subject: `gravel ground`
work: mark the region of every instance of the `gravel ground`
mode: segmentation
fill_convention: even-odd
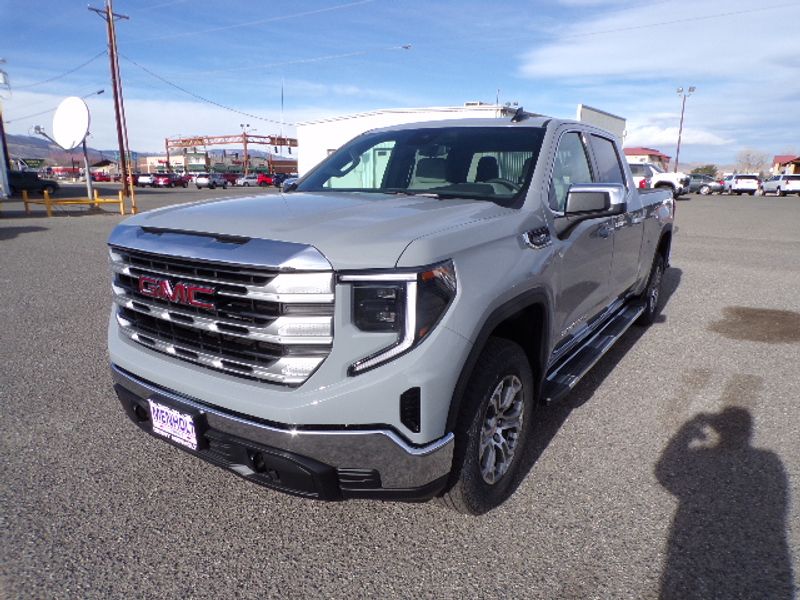
[[[104,341],[110,298],[104,241],[121,216],[73,209],[48,219],[38,210],[26,217],[19,201],[0,205],[0,445],[1,451],[0,598],[368,597],[671,598],[792,598],[800,591],[800,422],[796,404],[800,394],[800,200],[796,198],[691,197],[678,203],[672,267],[665,276],[666,303],[661,321],[647,330],[631,329],[564,402],[541,412],[529,474],[506,505],[480,518],[459,516],[435,505],[370,502],[322,503],[302,500],[257,487],[141,433],[124,415],[111,389]],[[187,189],[140,193],[139,206],[145,209],[198,198],[245,193]]]

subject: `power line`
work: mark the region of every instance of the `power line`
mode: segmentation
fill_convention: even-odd
[[[559,39],[577,38],[643,29],[659,26],[676,24],[706,20],[752,13],[779,8],[792,7],[797,6],[796,2],[779,4],[744,10],[719,13],[703,16],[695,16],[672,20],[646,24],[605,30],[593,31],[569,35],[555,34]]]
[[[65,72],[55,76],[35,83],[18,86],[14,86],[16,90],[34,87],[60,79],[81,69],[87,66],[102,56],[106,54],[106,50],[103,50],[85,62]]]
[[[380,51],[409,50],[412,44],[404,44],[399,46],[383,47],[345,53],[327,55],[316,57],[301,59],[297,59],[274,63],[251,65],[214,70],[203,70],[203,75],[258,69],[266,69],[301,64],[305,64],[337,59],[368,55]]]
[[[282,123],[280,121],[263,117],[242,111],[220,103],[195,93],[177,84],[168,80],[136,62],[123,54],[119,54],[122,58],[136,66],[153,77],[170,86],[184,93],[201,101],[225,110],[255,119],[276,124],[283,124],[294,125],[294,123]]]
[[[5,120],[5,123],[9,124],[15,122],[39,116],[53,112],[59,107],[55,106],[46,110],[32,114],[20,117],[16,117],[10,120]],[[85,99],[98,94],[94,92],[80,97]]]
[[[376,0],[359,0],[349,3],[287,15],[277,16],[256,20],[250,20],[245,22],[201,30],[185,32],[179,32],[161,36],[130,40],[125,40],[129,44],[134,43],[155,41],[165,39],[174,39],[180,37],[211,33],[237,28],[252,26],[272,22],[303,17],[349,8],[374,2]]]

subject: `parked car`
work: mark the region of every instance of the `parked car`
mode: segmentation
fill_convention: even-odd
[[[274,181],[273,174],[265,173],[258,173],[258,185],[264,187],[273,185]]]
[[[699,193],[702,195],[708,195],[714,193],[722,193],[723,189],[723,185],[722,181],[717,180],[710,176],[705,174],[700,174],[694,173],[690,175],[689,192],[694,192]]]
[[[235,185],[247,187],[252,186],[258,185],[258,174],[252,173],[247,175],[243,175],[236,179]]]
[[[227,188],[228,184],[227,180],[223,176],[222,174],[216,173],[205,173],[201,174],[198,174],[195,180],[195,184],[198,189],[205,188],[214,189],[217,187]]]
[[[51,195],[55,193],[61,188],[56,181],[48,179],[41,179],[36,172],[30,171],[20,171],[8,170],[10,191],[13,196],[23,191],[43,193],[45,190]]]
[[[273,173],[273,185],[278,188],[282,188],[283,183],[286,179],[290,178],[294,178],[298,177],[296,173]]]
[[[112,180],[111,176],[107,173],[101,172],[91,172],[92,181],[97,182],[111,182]]]
[[[297,186],[297,182],[299,181],[299,177],[289,177],[284,180],[282,184],[282,188],[281,188],[283,192],[289,192],[293,191]]]
[[[136,185],[139,187],[145,187],[149,186],[151,187],[155,187],[155,179],[158,173],[144,173],[139,175]]]
[[[176,173],[161,173],[156,175],[154,185],[160,187],[182,187],[186,188],[188,185],[188,180],[183,175]]]
[[[761,190],[762,194],[773,193],[779,196],[784,196],[788,193],[795,193],[800,195],[800,174],[785,174],[772,176],[762,183]]]
[[[640,189],[650,189],[652,186],[652,170],[648,165],[636,163],[630,163],[631,170],[636,187]]]
[[[629,163],[632,169],[634,164],[639,164],[646,167],[646,177],[650,179],[650,187],[670,190],[676,199],[681,195],[688,192],[689,180],[689,176],[682,172],[668,172],[655,163]]]
[[[736,174],[731,177],[728,192],[733,194],[740,195],[743,193],[747,193],[753,195],[760,189],[760,180],[758,175],[754,174]]]

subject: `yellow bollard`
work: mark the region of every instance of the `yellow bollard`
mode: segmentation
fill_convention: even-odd
[[[98,203],[100,199],[99,194],[99,190],[95,189],[94,190],[94,201],[95,199],[94,206],[96,208],[98,208]]]
[[[135,190],[133,186],[130,187],[131,203],[131,214],[138,214],[138,209],[136,203],[136,195]]]
[[[25,212],[27,213],[31,212],[29,210],[29,198],[27,190],[22,190],[22,196],[25,208]]]
[[[123,215],[125,214],[124,202],[124,198],[123,191],[120,190],[118,193],[119,203],[120,214]]]
[[[48,191],[44,189],[43,195],[44,193],[44,199],[48,217],[52,217],[51,199]]]

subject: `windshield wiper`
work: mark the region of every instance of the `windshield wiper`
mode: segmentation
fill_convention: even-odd
[[[429,192],[418,192],[412,191],[405,189],[400,189],[390,188],[388,189],[379,190],[379,194],[380,193],[391,195],[417,196],[433,198],[437,198],[438,199],[442,197],[439,193]]]

